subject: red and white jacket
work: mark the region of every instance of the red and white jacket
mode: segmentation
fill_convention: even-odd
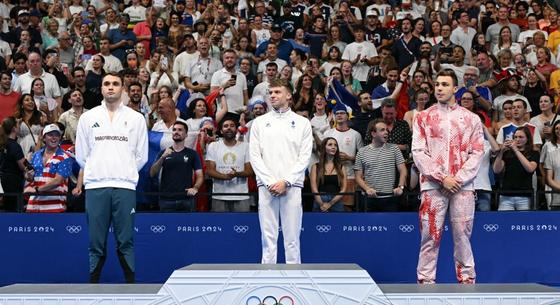
[[[451,106],[439,103],[416,115],[413,125],[412,153],[415,163],[420,173],[420,187],[422,191],[441,188],[443,180],[448,176],[454,177],[462,186],[462,190],[474,190],[473,182],[481,163],[484,152],[484,138],[481,120],[477,115],[456,104]]]

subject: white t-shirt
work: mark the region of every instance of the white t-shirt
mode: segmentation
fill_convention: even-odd
[[[234,168],[238,172],[243,171],[246,163],[249,163],[248,143],[238,141],[234,146],[226,146],[223,141],[218,141],[209,144],[207,148],[206,160],[215,162],[216,167],[216,171],[225,174],[229,172]],[[241,177],[235,177],[234,179],[228,180],[213,179],[213,193],[247,193],[248,189],[247,178]],[[212,196],[213,199],[224,200],[245,200],[249,199],[249,196]]]
[[[354,42],[347,45],[341,58],[345,60],[354,61],[360,54],[362,59],[365,57],[369,58],[374,57],[378,55],[376,48],[374,44],[368,41],[359,42]],[[360,60],[359,62],[353,65],[353,70],[352,74],[354,78],[362,82],[366,81],[370,67],[367,63],[365,63]]]
[[[177,73],[180,76],[184,76],[187,69],[188,63],[194,60],[199,56],[199,52],[197,50],[193,53],[189,53],[185,51],[184,51],[175,57],[175,59],[173,65],[173,71]]]
[[[543,33],[545,37],[545,41],[548,40],[548,33],[545,31],[540,30],[536,29],[538,30],[526,30],[520,33],[518,38],[517,42],[521,43],[526,44],[526,43],[528,39],[532,39],[534,34],[537,32],[539,32]]]
[[[444,63],[442,64],[441,65],[441,69],[452,69],[455,73],[457,77],[458,81],[458,86],[459,88],[464,86],[464,76],[465,72],[468,68],[472,67],[464,64],[462,66],[458,67],[453,64],[448,64]]]
[[[334,128],[331,128],[324,132],[324,138],[328,137],[332,137],[337,140],[340,152],[343,152],[352,157],[355,157],[359,149],[363,147],[362,137],[356,130],[350,129],[344,132],[341,132]],[[354,161],[346,161],[342,162],[346,169],[347,173],[347,177],[354,179],[354,170],[353,172]]]
[[[146,8],[140,5],[136,6],[131,6],[125,9],[124,13],[129,15],[130,17],[130,22],[135,23],[140,22],[145,20]]]
[[[40,77],[44,83],[45,96],[51,98],[57,98],[62,96],[59,85],[54,75],[50,73],[44,71]],[[30,93],[31,89],[31,83],[36,78],[31,76],[30,72],[27,72],[18,77],[14,85],[14,91],[17,91],[23,94],[26,93]]]
[[[158,120],[153,126],[151,130],[155,132],[160,132],[164,133],[160,141],[160,149],[162,150],[172,146],[174,142],[172,138],[172,132],[173,124],[168,128],[164,122],[162,121],[164,120]],[[188,123],[186,121],[180,118],[177,118],[176,121],[180,121],[186,123]],[[185,141],[185,146],[187,146],[186,142]]]
[[[228,112],[236,113],[236,110],[239,110],[243,108],[245,104],[244,97],[244,91],[247,90],[247,85],[246,78],[244,74],[236,70],[236,83],[235,85],[224,90],[224,94],[226,99],[228,108]],[[211,79],[211,87],[221,86],[229,80],[233,75],[224,68],[214,73]]]
[[[501,95],[494,98],[493,103],[493,109],[498,111],[498,120],[502,120],[504,118],[503,115],[503,111],[502,106],[505,101],[510,100],[514,100],[519,99],[524,100],[527,106],[527,112],[532,112],[531,106],[530,105],[526,97],[523,96],[518,94],[516,94],[512,96]]]
[[[121,61],[116,57],[111,54],[107,56],[101,54],[97,54],[103,56],[105,62],[103,68],[107,73],[115,73],[119,72],[124,69],[123,68]],[[92,62],[93,61],[89,60],[85,68],[86,71],[92,70]]]
[[[266,69],[266,65],[271,62],[277,63],[278,69],[277,71],[281,71],[283,68],[283,67],[287,65],[287,63],[285,60],[278,58],[272,61],[267,58],[259,63],[257,69],[257,73],[262,73],[262,81],[267,80],[267,77],[265,73],[264,73]]]

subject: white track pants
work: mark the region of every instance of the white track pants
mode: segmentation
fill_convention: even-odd
[[[302,207],[301,188],[295,187],[288,188],[283,196],[274,197],[264,186],[259,186],[259,218],[262,237],[262,264],[277,264],[277,244],[280,222],[280,218],[284,241],[286,264],[301,264],[300,249],[300,235],[302,224],[302,218],[303,214]]]

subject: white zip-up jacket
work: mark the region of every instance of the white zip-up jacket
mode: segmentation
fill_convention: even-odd
[[[145,119],[141,114],[124,105],[120,104],[111,121],[104,100],[102,104],[82,114],[78,123],[76,139],[76,159],[78,163],[84,170],[84,181],[85,189],[92,189],[108,187],[122,188],[135,190],[139,177],[138,173],[148,160],[148,134]]]
[[[283,113],[273,110],[255,119],[252,124],[249,144],[250,146],[250,161],[257,178],[257,185],[267,187],[279,181],[283,180],[295,187],[303,187],[305,172],[309,164],[311,156],[313,141],[311,125],[309,120],[289,110]]]

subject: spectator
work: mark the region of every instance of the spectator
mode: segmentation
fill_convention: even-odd
[[[40,193],[44,192],[49,193],[44,195],[32,195],[29,200],[26,209],[27,212],[41,213],[51,213],[64,212],[66,209],[66,196],[68,192],[68,187],[67,182],[71,172],[71,163],[68,155],[59,147],[62,133],[56,123],[45,126],[42,133],[45,147],[34,153],[31,162],[33,169],[28,175],[29,184],[24,190],[25,193]]]
[[[344,206],[341,201],[343,195],[336,194],[346,192],[346,171],[340,159],[340,154],[337,141],[331,137],[326,137],[321,143],[319,150],[319,162],[315,163],[311,166],[310,175],[311,190],[314,194],[315,200],[313,207],[313,211],[318,212],[327,212],[331,211],[336,212],[344,212]]]
[[[412,139],[412,134],[409,127],[405,121],[396,118],[396,104],[395,100],[389,99],[385,99],[382,103],[380,108],[381,108],[382,117],[385,124],[385,128],[388,134],[386,141],[391,144],[396,144],[399,148],[403,154],[403,157],[408,157],[408,153],[410,144]]]
[[[322,58],[328,61],[330,51],[333,47],[337,47],[339,53],[342,54],[347,46],[346,42],[339,40],[341,39],[340,32],[340,27],[337,25],[333,25],[329,27],[329,31],[327,35],[327,39],[323,45],[322,50]]]
[[[544,160],[540,162],[544,164],[545,176],[547,187],[546,191],[553,191],[556,193],[548,194],[550,197],[548,205],[549,209],[554,210],[560,209],[560,199],[558,198],[560,190],[560,174],[559,159],[560,155],[558,152],[558,145],[560,142],[560,121],[555,121],[553,125],[552,124],[551,140],[544,145],[550,147],[550,151],[545,155]],[[543,145],[543,154],[546,152],[545,148]]]
[[[489,45],[488,50],[493,50],[499,43],[500,34],[503,27],[507,26],[510,28],[512,37],[511,40],[513,42],[517,41],[520,33],[519,27],[509,21],[509,12],[507,6],[501,6],[498,10],[497,18],[497,22],[489,26],[486,32],[486,40]]]
[[[449,63],[452,57],[452,53],[453,47],[457,45],[451,41],[451,34],[452,34],[450,25],[444,24],[441,29],[441,41],[433,46],[431,50],[431,57],[435,58],[439,53],[443,63]],[[456,30],[460,28],[458,27]]]
[[[247,178],[254,175],[249,160],[248,144],[235,139],[237,132],[237,121],[230,119],[224,119],[220,124],[220,131],[223,137],[221,141],[210,143],[207,148],[206,161],[207,174],[212,178],[213,184],[212,193],[248,193],[248,187]],[[233,195],[212,195],[212,211],[217,212],[250,212],[250,197],[247,196]]]
[[[502,105],[502,110],[504,117],[505,118],[497,122],[494,120],[492,121],[493,125],[493,134],[496,135],[502,126],[506,125],[512,122],[512,118],[513,100],[506,100]]]
[[[526,82],[522,89],[522,93],[527,99],[530,106],[533,111],[531,113],[531,117],[537,116],[541,114],[540,103],[540,97],[547,94],[547,81],[545,77],[539,70],[532,67],[524,67],[525,72],[525,78]]]
[[[45,85],[45,96],[56,99],[58,105],[62,104],[61,103],[61,94],[60,87],[55,76],[54,75],[43,70],[41,63],[42,62],[40,53],[35,52],[31,52],[29,56],[27,64],[29,68],[29,71],[19,76],[14,86],[14,90],[18,91],[22,93],[31,93],[31,85],[32,81],[36,78],[41,78]]]
[[[112,29],[108,31],[107,36],[110,42],[109,48],[111,49],[111,54],[118,58],[121,62],[125,60],[126,50],[133,49],[137,41],[136,36],[132,31],[128,29],[128,24],[130,21],[130,17],[125,14],[118,17],[119,25],[119,29]]]
[[[196,141],[198,137],[201,126],[205,121],[212,121],[212,118],[208,116],[208,106],[205,99],[200,95],[194,95],[191,100],[187,102],[188,104],[189,111],[193,116],[187,120],[188,131],[188,135],[186,141],[186,145],[190,148],[195,149],[197,144]],[[226,100],[222,97],[220,100],[220,109],[215,115],[215,121],[221,121],[224,117],[228,110]]]
[[[11,86],[12,78],[12,74],[7,71],[2,71],[0,74],[0,98],[2,101],[0,104],[0,121],[7,117],[12,115],[17,104],[18,98],[20,97],[20,93],[16,92],[17,91],[12,90]],[[9,135],[9,130],[5,132]]]
[[[268,112],[268,105],[264,100],[262,96],[255,96],[249,101],[248,108],[248,114],[244,113],[241,114],[240,121],[239,135],[238,140],[241,141],[249,142],[251,126],[256,118],[265,114]]]
[[[306,64],[307,56],[305,52],[299,49],[294,49],[290,54],[290,65],[286,65],[291,67],[292,69],[292,77],[288,80],[292,83],[296,83],[303,73]]]
[[[267,46],[266,57],[261,61],[259,63],[257,70],[257,78],[261,81],[267,80],[263,76],[263,74],[265,70],[266,65],[271,62],[275,62],[278,66],[279,71],[280,70],[285,66],[288,65],[286,61],[280,58],[278,58],[278,50],[276,45],[270,42]]]
[[[492,126],[490,118],[488,116],[485,111],[479,108],[475,101],[477,100],[477,99],[471,91],[464,91],[462,96],[458,99],[460,105],[470,111],[478,115],[481,119],[484,126],[489,128]]]
[[[41,37],[40,30],[31,24],[30,23],[30,15],[28,9],[22,9],[17,12],[17,23],[16,27],[12,28],[8,34],[9,39],[8,40],[12,47],[12,49],[19,47],[23,41],[19,40],[23,31],[27,31],[30,39],[29,44],[24,47],[31,47],[40,48],[43,42]]]
[[[341,56],[342,54],[340,50],[337,46],[331,46],[328,51],[327,58],[326,56],[326,60],[321,66],[320,71],[324,73],[326,75],[330,75],[331,69],[335,67],[340,68],[341,66],[342,61]]]
[[[232,49],[228,49],[223,52],[223,68],[217,71],[212,75],[211,82],[211,91],[218,90],[222,90],[227,103],[228,115],[236,121],[239,121],[239,114],[243,112],[248,100],[248,92],[246,79],[244,74],[236,70],[237,56],[236,52]]]
[[[195,212],[196,208],[193,196],[196,195],[204,180],[201,161],[197,153],[186,146],[185,140],[187,136],[188,127],[183,121],[176,121],[172,127],[172,133],[173,145],[159,152],[156,160],[150,168],[150,176],[155,177],[161,170],[161,175],[159,193],[160,191],[159,206],[161,211],[168,212],[182,211],[189,212]],[[173,194],[185,192],[185,195]],[[196,178],[193,184],[193,176]]]
[[[72,45],[70,36],[68,32],[64,31],[65,32],[60,33],[58,39],[58,52],[63,70],[65,69],[72,71],[75,65],[75,53]]]
[[[394,99],[396,99],[399,95],[403,85],[403,83],[408,77],[408,72],[405,70],[401,72],[399,77],[399,70],[397,66],[390,66],[386,68],[386,74],[387,80],[382,84],[378,86],[373,90],[371,94],[373,109],[376,109],[380,107],[383,100],[388,97]]]
[[[537,70],[546,77],[547,80],[550,79],[550,75],[556,70],[559,68],[556,65],[551,63],[551,56],[552,58],[551,52],[548,48],[541,47],[537,49],[537,61],[536,70]]]
[[[520,89],[520,81],[521,77],[512,69],[508,69],[501,73],[501,75],[506,75],[498,82],[501,86],[501,95],[497,96],[493,101],[493,109],[495,110],[493,113],[493,120],[498,121],[503,119],[502,105],[506,100],[510,100],[521,99],[526,103],[526,107],[529,113],[532,111],[531,105],[528,103],[527,98],[517,93]]]
[[[264,99],[264,100],[268,100],[269,92],[269,80],[271,80],[277,77],[278,73],[278,66],[275,62],[271,62],[266,65],[266,72],[265,70],[266,79],[256,85],[253,91],[252,97],[260,96],[265,98]]]
[[[358,94],[358,105],[361,110],[354,114],[351,120],[351,128],[359,132],[365,144],[372,142],[367,133],[367,127],[370,121],[371,121],[377,117],[379,117],[379,113],[374,112],[373,109],[370,93],[363,91]]]
[[[512,36],[512,32],[509,26],[503,26],[499,32],[498,43],[492,48],[492,53],[496,56],[500,50],[505,49],[509,49],[513,55],[520,54],[522,53],[521,47],[518,43],[513,40]]]
[[[48,124],[49,123],[54,123],[58,119],[58,115],[57,102],[52,98],[47,97],[45,94],[45,84],[41,78],[37,78],[32,81],[31,87],[31,91],[30,93],[33,97],[37,107],[42,113],[46,114]]]
[[[57,20],[53,18],[54,19],[48,19],[50,20],[46,23],[46,27],[42,30],[41,34],[43,42],[43,46],[45,50],[46,49],[57,46],[58,44],[58,40],[59,32],[58,34],[59,25]]]
[[[253,72],[253,67],[251,59],[247,58],[242,58],[240,59],[239,68],[239,72],[243,73],[245,76],[247,83],[247,85],[248,95],[253,96],[254,89],[257,85],[259,83],[256,76]]]
[[[111,54],[110,49],[110,40],[107,38],[101,38],[100,43],[100,52],[98,55],[103,57],[103,69],[108,73],[119,72],[124,69],[120,59]],[[93,62],[91,61],[85,66],[86,71],[93,70]],[[92,59],[93,61],[93,56]]]
[[[293,97],[292,105],[292,109],[297,112],[298,111],[307,111],[310,113],[312,112],[313,104],[314,103],[313,99],[315,95],[315,91],[312,87],[312,78],[309,74],[305,74],[300,77],[296,86],[296,92]]]
[[[496,139],[500,145],[505,144],[506,141],[513,139],[515,131],[520,127],[527,126],[531,133],[531,142],[535,145],[539,146],[543,144],[539,133],[534,125],[530,123],[526,119],[527,103],[521,99],[514,99],[512,106],[512,122],[508,124],[502,126],[498,132]]]
[[[178,76],[179,80],[179,84],[184,84],[185,72],[190,61],[195,60],[198,55],[196,43],[192,34],[185,34],[184,39],[184,44],[185,49],[176,56],[174,61],[172,70],[176,72]]]
[[[25,155],[30,157],[32,153],[39,149],[41,145],[40,141],[41,131],[46,123],[46,116],[39,111],[33,98],[30,94],[22,94],[18,100],[14,116],[17,119],[21,120],[20,128],[18,134],[18,143],[22,148]]]
[[[540,96],[539,103],[540,114],[531,118],[529,123],[536,127],[536,132],[538,132],[541,138],[541,139],[550,140],[553,131],[551,127],[554,122],[553,121],[556,115],[554,110],[554,105],[550,96],[544,94]]]
[[[546,41],[548,37],[548,33],[545,32],[538,29],[538,23],[537,16],[533,13],[528,15],[527,20],[528,28],[520,33],[519,37],[517,42],[521,44],[522,47],[526,47],[533,44],[534,43],[534,39],[533,38],[535,33],[539,32],[543,34],[545,38],[545,42]]]
[[[407,111],[404,116],[403,120],[408,123],[410,130],[412,131],[414,121],[419,112],[420,112],[428,108],[428,103],[430,98],[430,94],[425,90],[421,89],[415,92],[414,100],[416,103],[416,108],[412,110]]]
[[[486,126],[483,125],[484,139],[484,152],[478,173],[474,179],[474,188],[476,192],[475,207],[475,211],[491,211],[492,184],[493,172],[490,171],[491,167],[491,158],[495,156],[499,151],[500,147]],[[483,118],[479,113],[479,117]]]
[[[479,85],[479,71],[476,67],[466,66],[465,72],[463,76],[463,80],[464,86],[459,88],[455,95],[456,99],[460,99],[462,97],[463,93],[467,91],[471,92],[476,100],[475,101],[477,107],[486,112],[490,112],[492,108],[492,94],[489,88],[485,86]]]
[[[201,37],[198,41],[197,45],[199,54],[198,59],[190,62],[185,73],[185,83],[187,88],[193,92],[198,92],[206,94],[209,93],[211,83],[211,79],[214,73],[222,68],[222,63],[209,55],[209,42],[207,38]]]
[[[495,173],[499,174],[503,172],[502,179],[502,186],[500,192],[500,199],[498,211],[521,210],[530,210],[531,197],[533,196],[532,175],[535,171],[539,160],[539,156],[538,152],[533,150],[533,143],[530,129],[526,126],[522,126],[517,128],[512,138],[505,141],[493,164],[493,169]]]
[[[160,119],[152,126],[152,131],[165,133],[160,142],[160,147],[163,149],[169,147],[174,143],[174,139],[172,137],[173,132],[173,128],[175,128],[175,123],[179,121],[187,124],[187,122],[177,117],[175,106],[175,104],[170,97],[166,97],[159,100],[157,111]],[[133,87],[137,91],[137,86]]]
[[[306,37],[308,41],[310,49],[310,54],[316,58],[320,58],[322,54],[322,49],[324,44],[327,40],[326,24],[325,19],[322,15],[318,15],[312,19],[312,27],[306,33]]]
[[[269,44],[275,44],[277,48],[278,52],[278,58],[279,58],[287,62],[290,60],[290,54],[294,48],[291,43],[287,40],[282,37],[284,32],[282,28],[279,24],[275,24],[271,27],[270,34],[270,38],[259,45],[256,50],[255,55],[258,57],[262,57],[267,49]]]
[[[1,176],[0,174],[2,188],[4,193],[3,198],[3,209],[8,212],[15,212],[21,209],[17,206],[18,201],[18,197],[12,194],[19,194],[23,192],[24,173],[26,170],[26,161],[21,146],[16,142],[21,123],[13,116],[9,116],[4,118],[3,118],[0,130],[0,148],[2,151],[2,157],[3,161],[0,167]]]
[[[255,16],[252,22],[253,28],[251,32],[251,45],[253,49],[257,49],[261,46],[260,45],[269,40],[271,36],[269,29],[264,27],[263,24],[263,20],[261,16]]]
[[[371,42],[365,40],[365,33],[364,28],[360,26],[356,26],[354,29],[354,35],[355,41],[347,45],[343,52],[342,59],[350,61],[353,66],[353,70],[352,75],[364,85],[367,79],[367,76],[371,65],[377,64],[379,60],[376,48]]]
[[[465,58],[466,52],[461,46],[457,45],[458,46],[453,47],[453,54],[452,52],[453,59],[452,63],[448,64],[444,63],[440,64],[440,57],[437,55],[434,64],[434,70],[439,71],[445,69],[450,69],[456,72],[459,82],[459,87],[463,87],[465,85],[463,81],[464,81],[464,75],[466,70],[469,66],[465,64]]]
[[[408,18],[401,19],[401,26],[402,36],[398,40],[394,42],[392,49],[392,54],[397,60],[399,70],[401,70],[408,66],[414,62],[419,51],[420,45],[422,41],[418,38],[412,35],[412,20]]]
[[[79,89],[74,89],[69,92],[69,101],[71,105],[71,109],[61,114],[58,120],[58,122],[62,123],[65,127],[63,136],[62,141],[68,143],[75,143],[76,139],[76,134],[79,117],[88,110],[84,108],[84,99],[82,93]]]
[[[360,81],[353,76],[353,66],[351,62],[347,60],[343,60],[341,64],[341,70],[340,68],[341,76],[341,80],[340,80],[345,86],[348,91],[349,92],[354,95],[362,91],[362,86]],[[331,75],[333,71],[331,68]]]
[[[379,19],[380,13],[374,8],[366,10],[366,20],[364,24],[365,25],[366,39],[375,45],[379,54],[381,52],[381,48],[389,46],[392,42],[387,32],[387,30]]]
[[[356,177],[356,182],[360,187],[368,198],[366,202],[366,211],[373,212],[394,212],[398,211],[399,196],[403,194],[406,185],[407,175],[407,171],[404,159],[397,145],[388,143],[389,132],[385,123],[380,118],[371,122],[368,126],[368,134],[370,134],[372,139],[372,143],[360,149],[357,154],[354,169]],[[398,185],[394,185],[398,179]]]
[[[336,128],[332,128],[324,132],[324,136],[336,139],[339,144],[340,157],[346,171],[346,193],[353,193],[355,190],[355,178],[353,168],[356,154],[363,145],[363,141],[361,135],[356,131],[349,127],[349,116],[346,107],[343,105],[336,105],[333,111]],[[354,209],[355,199],[353,195],[345,195],[342,200],[345,207],[345,211],[351,211]]]

